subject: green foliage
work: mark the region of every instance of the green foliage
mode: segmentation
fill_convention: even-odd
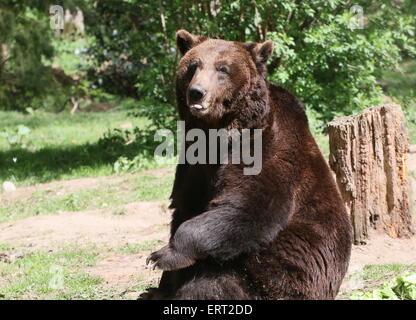
[[[70,78],[75,74],[82,72],[86,62],[83,47],[89,41],[88,37],[81,39],[69,39],[69,35],[58,36],[51,27],[49,13],[50,1],[42,0],[35,1],[25,0],[21,1],[12,0],[0,2],[0,50],[0,110],[16,110],[23,111],[28,108],[39,109],[60,110],[65,106],[71,96],[86,96],[85,85],[81,79],[78,84]],[[66,9],[74,10],[77,6],[83,8],[85,3],[83,0],[70,0],[66,1],[55,1],[53,5],[61,5]]]
[[[114,61],[114,66],[106,71],[107,77],[116,72],[129,80],[134,72],[137,76],[135,83],[139,97],[148,97],[163,102],[174,103],[173,82],[175,69],[179,56],[175,47],[175,31],[183,27],[196,34],[203,34],[230,40],[261,42],[268,38],[275,42],[275,52],[269,64],[269,76],[271,80],[290,89],[308,106],[319,112],[319,117],[327,120],[338,115],[356,112],[364,108],[381,102],[382,90],[378,80],[383,70],[396,68],[403,56],[414,56],[416,52],[414,35],[415,25],[412,13],[415,9],[414,3],[409,0],[397,4],[386,0],[371,3],[365,0],[353,2],[363,8],[365,22],[364,29],[349,29],[355,14],[350,13],[351,2],[343,0],[316,0],[299,2],[294,0],[228,1],[177,1],[166,0],[145,2],[137,0],[120,2],[103,0],[97,2],[93,10],[87,12],[88,29],[96,37],[96,45],[90,48],[97,58],[97,65],[102,65],[107,61]],[[150,113],[150,119],[155,120],[166,114],[170,115],[171,109],[164,107],[163,112]],[[112,86],[115,81],[108,81]]]
[[[386,280],[389,284],[393,280],[403,275],[416,273],[416,265],[412,264],[408,264],[392,263],[394,264],[371,265],[367,265],[351,274],[350,274],[344,279],[345,285],[343,289],[342,287],[338,298],[343,299],[357,299],[365,297],[378,297],[382,294],[386,295],[391,294],[391,287],[386,286]],[[385,289],[382,293],[378,291]]]
[[[321,151],[324,155],[325,156],[329,155],[329,141],[328,137],[324,132],[326,128],[326,125],[324,121],[321,120],[319,116],[320,114],[315,110],[310,107],[306,107],[306,112],[308,119],[309,126],[312,133]]]
[[[401,64],[396,66],[395,70],[386,70],[382,73],[382,77],[381,84],[385,90],[386,94],[387,94],[399,99],[405,105],[409,105],[413,102],[413,108],[411,109],[416,109],[416,60],[407,59]],[[408,98],[413,96],[413,101],[412,100]]]
[[[83,106],[93,101],[109,101],[113,95],[127,96],[144,100],[135,113],[151,120],[154,128],[171,128],[176,116],[175,110],[171,106],[174,102],[174,82],[176,66],[180,57],[176,49],[175,32],[182,27],[194,33],[246,42],[273,39],[276,49],[268,67],[270,80],[289,89],[301,99],[307,107],[316,111],[316,118],[327,121],[335,116],[357,112],[364,108],[381,102],[383,90],[390,95],[397,96],[407,109],[414,107],[415,94],[411,88],[404,95],[402,87],[413,88],[413,82],[395,82],[397,71],[411,76],[412,59],[416,55],[414,14],[416,7],[413,1],[405,0],[397,4],[388,0],[382,0],[372,3],[362,0],[353,3],[363,8],[365,25],[363,29],[350,30],[354,15],[350,10],[353,4],[345,0],[278,1],[224,0],[185,1],[175,0],[145,1],[138,0],[122,1],[109,0],[56,2],[72,10],[77,6],[82,8],[85,18],[86,33],[82,36],[65,35],[60,38],[55,38],[49,24],[48,1],[12,1],[0,4],[2,33],[0,43],[5,44],[9,51],[2,62],[0,78],[0,109],[24,110],[28,107],[62,110],[72,96],[77,97]],[[56,74],[56,65],[68,77],[76,79],[70,86],[65,86]],[[410,61],[408,65],[399,63],[404,59]]]
[[[405,275],[398,277],[392,281],[384,283],[379,289],[372,290],[367,292],[361,291],[354,292],[350,297],[351,300],[416,300],[416,273],[410,273]]]
[[[1,156],[7,167],[0,175],[14,181],[26,180],[45,181],[66,175],[133,171],[160,166],[152,159],[155,145],[153,138],[156,129],[173,128],[176,119],[174,83],[176,67],[180,57],[176,49],[175,32],[182,27],[193,33],[246,42],[260,42],[271,38],[275,44],[275,51],[268,64],[269,80],[288,88],[305,103],[313,132],[324,152],[328,153],[327,141],[323,133],[324,123],[335,116],[353,113],[371,105],[381,103],[384,94],[404,105],[412,142],[416,136],[415,59],[415,1],[405,0],[398,3],[387,0],[376,1],[316,0],[307,1],[285,0],[219,0],[189,1],[171,0],[149,1],[135,0],[55,1],[66,9],[81,8],[84,14],[85,35],[65,34],[57,38],[49,26],[48,1],[11,0],[0,4],[0,43],[7,51],[1,50],[0,83],[0,109],[27,111],[40,121],[36,109],[62,111],[71,97],[75,97],[82,108],[93,102],[118,104],[120,97],[129,97],[129,115],[149,120],[140,124],[140,129],[113,130],[92,142],[68,142],[69,135],[57,125],[39,140],[37,127],[25,124],[33,131],[28,135],[19,136],[15,127],[25,123],[3,124],[14,119],[0,120],[2,134],[6,139],[0,138],[0,145],[9,147]],[[352,5],[360,5],[364,11],[364,29],[349,29],[355,16],[350,11]],[[105,126],[102,121],[91,125],[93,130]],[[39,149],[39,141],[48,145]],[[55,138],[59,143],[48,144]]]
[[[167,200],[171,191],[173,180],[173,174],[172,170],[167,170],[163,174],[155,175],[148,173],[140,173],[136,175],[129,176],[121,181],[117,181],[106,183],[101,183],[96,186],[79,187],[76,191],[70,192],[58,184],[54,189],[43,189],[28,195],[16,199],[0,198],[0,223],[9,221],[13,221],[33,216],[49,214],[56,214],[62,212],[73,212],[87,210],[92,210],[110,208],[138,201],[163,200]],[[125,210],[117,210],[112,214],[119,215]]]
[[[156,167],[153,157],[153,151],[156,146],[156,144],[151,133],[145,129],[136,127],[132,130],[124,130],[116,128],[106,132],[103,137],[99,139],[98,144],[101,149],[110,155],[119,156],[113,165],[113,171],[118,174],[129,171],[138,171],[144,169],[148,169]],[[126,152],[126,147],[136,151],[134,153],[130,152],[131,153]]]
[[[20,145],[12,147],[6,139],[0,136],[0,181],[12,181],[18,185],[29,184],[80,177],[110,175],[113,171],[113,164],[121,156],[126,156],[131,159],[139,153],[141,149],[140,141],[126,145],[124,141],[114,146],[104,146],[98,142],[110,128],[120,128],[126,124],[132,127],[142,128],[149,122],[140,118],[129,117],[129,111],[122,108],[103,112],[86,113],[82,112],[71,115],[67,113],[58,114],[43,112],[39,110],[32,114],[25,114],[18,112],[0,111],[0,132],[13,133],[20,124],[31,129],[30,134],[24,137],[22,141],[26,145],[25,149]]]
[[[78,249],[68,247],[56,252],[47,252],[39,250],[23,255],[15,261],[8,263],[0,261],[0,275],[5,281],[0,286],[0,298],[11,299],[93,299],[99,296],[100,292],[98,286],[103,280],[89,275],[80,268],[96,265],[95,264],[97,255],[94,250]]]
[[[416,73],[416,59],[406,59],[404,62],[396,66],[395,70],[387,70],[383,71],[380,83],[387,95],[396,103],[400,104],[404,109],[410,143],[412,144],[416,144]]]
[[[86,35],[81,37],[68,36],[57,39],[49,26],[48,1],[10,1],[0,3],[0,26],[2,31],[0,43],[6,45],[8,51],[1,66],[0,83],[0,108],[22,110],[28,107],[58,109],[73,95],[90,101],[111,94],[150,99],[149,108],[139,110],[156,124],[169,128],[170,121],[158,121],[175,117],[174,109],[166,105],[174,102],[173,82],[179,55],[176,50],[175,31],[183,27],[196,34],[204,34],[231,40],[260,42],[268,38],[275,42],[275,52],[269,64],[269,76],[271,80],[290,89],[308,106],[318,112],[318,117],[327,120],[338,115],[355,112],[381,101],[382,87],[390,93],[394,85],[387,88],[379,81],[383,75],[389,77],[388,70],[398,70],[401,61],[415,56],[415,3],[410,0],[401,1],[400,5],[388,0],[382,0],[372,3],[362,0],[353,3],[362,7],[365,21],[363,29],[350,30],[354,15],[350,10],[353,4],[345,0],[278,1],[270,0],[219,0],[189,1],[171,0],[149,1],[133,0],[127,1],[100,0],[96,1],[56,1],[67,9],[82,8],[85,16]],[[53,76],[52,65],[58,65],[67,75],[81,77],[77,83],[67,88]]]
[[[114,172],[118,174],[122,173],[131,172],[136,172],[149,169],[162,168],[171,165],[175,165],[177,158],[173,158],[154,156],[153,158],[153,154],[142,153],[129,160],[127,157],[122,156],[114,163],[113,168]]]
[[[143,100],[140,108],[131,112],[130,116],[139,117],[145,119],[152,119],[145,127],[137,127],[131,130],[123,130],[116,128],[108,131],[104,135],[98,142],[99,146],[108,153],[113,154],[123,154],[114,162],[113,169],[115,173],[134,172],[146,169],[162,167],[174,164],[175,159],[157,158],[154,155],[154,151],[159,142],[154,139],[156,132],[159,128],[173,128],[175,123],[176,118],[174,114],[174,108],[160,102],[152,104],[149,100]],[[121,153],[126,146],[128,146],[137,150],[136,154]],[[167,112],[164,108],[172,109]]]
[[[4,137],[7,141],[9,144],[11,148],[26,148],[27,144],[26,141],[26,137],[30,134],[31,130],[27,127],[23,125],[19,125],[13,130],[1,132],[0,131],[0,136]]]
[[[47,111],[63,111],[69,104],[71,96],[79,102],[81,108],[89,104],[97,96],[96,89],[93,89],[91,83],[86,77],[86,71],[89,66],[85,52],[90,40],[88,37],[73,39],[68,35],[63,34],[60,38],[52,38],[51,42],[54,49],[54,54],[53,58],[43,62],[50,70],[53,75],[55,84],[53,92],[49,93],[44,97],[35,97],[33,104],[36,108],[41,108]]]
[[[40,13],[35,9],[29,8],[19,9],[3,2],[0,5],[0,41],[2,48],[0,71],[0,109],[22,110],[31,105],[33,97],[43,97],[53,92],[54,86],[54,81],[50,70],[41,62],[45,59],[50,59],[53,55],[53,48],[50,41],[51,37],[51,33],[46,16]]]

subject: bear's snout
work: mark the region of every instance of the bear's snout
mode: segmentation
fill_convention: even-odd
[[[205,95],[206,94],[206,90],[199,86],[191,86],[188,91],[189,103],[191,104],[195,104],[201,101]]]
[[[207,90],[206,90],[200,86],[196,85],[192,85],[194,86],[190,86],[187,92],[187,96],[189,108],[190,108],[190,112],[196,116],[200,116],[208,112],[208,104],[204,101],[205,95],[206,97]]]

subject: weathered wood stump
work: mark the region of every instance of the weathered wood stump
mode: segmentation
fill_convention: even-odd
[[[383,232],[394,238],[411,236],[413,233],[412,220],[409,208],[409,202],[407,174],[407,155],[409,144],[402,111],[400,105],[383,105],[364,110],[361,114],[337,118],[328,124],[328,128],[330,147],[330,165],[336,176],[337,183],[351,218],[355,244],[365,244],[372,232]]]

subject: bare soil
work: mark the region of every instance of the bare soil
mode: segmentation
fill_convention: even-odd
[[[127,243],[138,243],[145,240],[163,240],[167,238],[170,215],[166,209],[166,203],[161,201],[150,202],[137,202],[124,205],[124,215],[111,215],[112,209],[104,209],[74,212],[63,212],[53,215],[44,215],[31,217],[17,221],[0,224],[0,242],[4,242],[29,247],[33,249],[53,247],[60,244],[73,243],[86,247],[94,244],[100,246],[116,248]]]

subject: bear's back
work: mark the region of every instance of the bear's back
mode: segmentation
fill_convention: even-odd
[[[243,270],[249,280],[246,284],[252,289],[251,294],[261,299],[334,299],[342,280],[347,270],[351,246],[351,226],[341,197],[329,167],[313,137],[309,129],[306,113],[301,103],[288,90],[269,83],[270,108],[276,133],[277,141],[265,154],[274,153],[265,157],[264,167],[270,167],[269,161],[282,163],[294,168],[291,182],[295,185],[293,197],[297,205],[286,226],[271,244],[247,257]],[[287,180],[280,175],[290,171],[279,170],[279,177],[276,175],[276,183]],[[284,161],[279,162],[284,155]]]

